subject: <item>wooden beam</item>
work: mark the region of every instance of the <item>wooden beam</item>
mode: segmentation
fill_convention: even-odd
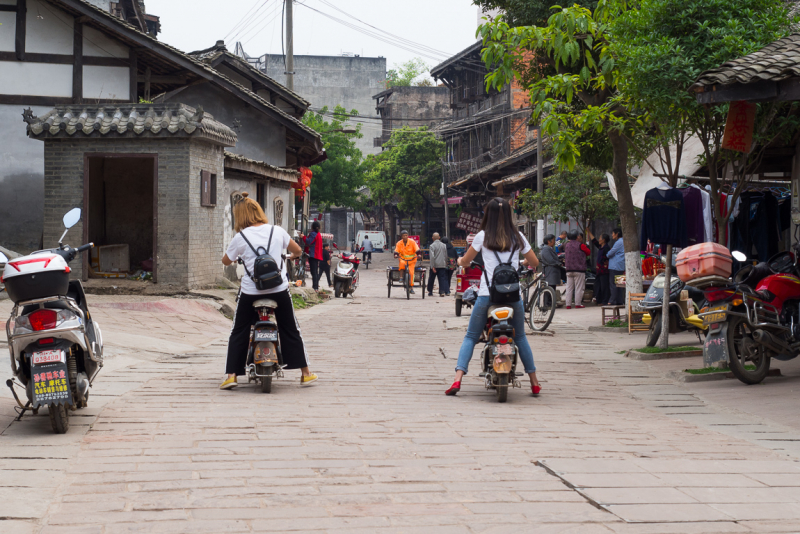
[[[134,48],[129,48],[129,78],[130,88],[129,93],[131,103],[138,103],[138,70],[137,53]]]
[[[150,101],[151,83],[151,69],[148,65],[145,70],[144,83],[144,98],[146,101]]]
[[[0,105],[35,106],[47,106],[68,105],[73,104],[73,97],[67,97],[38,96],[22,95],[8,95],[0,94]],[[92,104],[113,104],[111,103],[122,104],[127,103],[127,100],[97,99],[92,99]]]
[[[83,96],[83,25],[75,20],[74,25],[73,54],[73,72],[72,87],[73,103],[77,104],[81,103]]]
[[[16,59],[19,61],[25,61],[26,26],[27,10],[27,0],[17,0],[16,19],[15,47]]]
[[[17,11],[17,7],[16,5],[12,5],[0,4],[0,12],[15,12]]]
[[[770,100],[776,98],[778,93],[776,83],[769,81],[761,81],[748,84],[735,84],[723,86],[716,85],[706,88],[705,92],[696,93],[697,102],[701,104],[710,104],[737,101],[753,101]]]
[[[65,64],[73,64],[73,55],[57,54],[25,53],[25,62],[38,63]],[[16,52],[4,52],[0,51],[0,61],[16,61],[17,57]]]
[[[83,55],[83,65],[96,66],[119,67],[129,67],[129,59],[127,58],[92,56]]]
[[[144,75],[137,75],[137,81],[140,83],[144,83],[149,86],[149,84],[167,84],[184,85],[188,83],[188,79],[186,76],[174,75],[150,75],[148,78],[146,74]]]

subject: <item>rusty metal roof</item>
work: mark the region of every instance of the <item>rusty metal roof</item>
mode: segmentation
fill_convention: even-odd
[[[127,104],[119,106],[102,105],[98,106],[60,106],[39,117],[35,117],[29,108],[23,115],[27,128],[28,136],[35,139],[99,136],[108,137],[159,137],[180,136],[205,139],[223,146],[235,146],[237,139],[235,132],[225,125],[215,120],[201,108],[197,109],[178,103],[163,104]]]
[[[789,78],[800,76],[800,33],[795,33],[784,38],[778,40],[753,53],[727,62],[718,67],[702,73],[696,82],[690,87],[690,91],[701,92],[706,88],[715,85],[746,84],[764,80],[776,82]]]

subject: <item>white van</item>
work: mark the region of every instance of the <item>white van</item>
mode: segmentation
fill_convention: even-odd
[[[379,252],[384,252],[386,245],[386,239],[385,232],[381,231],[358,231],[356,239],[356,248],[360,249],[362,243],[365,237],[368,237],[372,243],[374,251]]]

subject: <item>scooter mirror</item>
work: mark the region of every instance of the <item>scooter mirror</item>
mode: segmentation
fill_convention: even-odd
[[[733,250],[732,255],[736,260],[740,262],[744,262],[747,261],[747,256],[743,253],[739,251],[734,251]]]
[[[8,262],[8,259],[6,255],[2,252],[0,252],[0,264],[4,264]]]
[[[81,208],[74,208],[64,215],[63,222],[64,226],[68,229],[72,227],[80,221],[81,213]]]

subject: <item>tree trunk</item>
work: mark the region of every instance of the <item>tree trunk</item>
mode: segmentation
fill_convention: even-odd
[[[626,272],[626,298],[631,293],[641,293],[643,289],[639,241],[634,207],[627,173],[628,147],[627,140],[619,133],[613,130],[608,133],[613,152],[613,160],[612,173],[616,186],[624,244]]]
[[[658,347],[662,350],[667,350],[669,343],[670,305],[672,260],[672,245],[666,245],[665,278],[662,303],[662,316],[661,314],[662,327],[661,334],[659,338]]]

